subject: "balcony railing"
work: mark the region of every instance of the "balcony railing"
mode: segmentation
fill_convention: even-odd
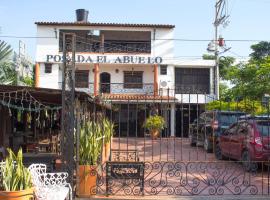
[[[153,95],[154,93],[154,84],[152,83],[109,83],[100,83],[99,86],[99,91],[97,91],[101,94],[102,93],[121,94],[144,94]],[[92,94],[94,93],[94,83],[89,83],[88,86],[89,84],[88,88],[76,88],[76,90],[83,91]]]
[[[79,52],[99,53],[146,53],[151,53],[151,42],[128,42],[115,41],[111,42],[105,42],[104,44],[104,48],[100,42],[93,42],[89,43],[83,42],[77,42],[76,45],[76,51]],[[60,44],[60,53],[62,50],[62,48]]]

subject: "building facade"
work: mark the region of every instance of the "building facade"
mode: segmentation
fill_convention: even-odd
[[[213,96],[213,71],[214,65],[213,61],[199,60],[201,61],[180,61],[174,58],[174,25],[154,24],[129,24],[107,23],[94,23],[88,22],[86,18],[80,22],[77,17],[77,22],[36,22],[37,28],[37,44],[35,76],[36,78],[36,87],[61,89],[62,83],[62,45],[64,33],[72,33],[76,34],[76,61],[75,84],[76,90],[84,91],[95,96],[101,96],[119,106],[121,118],[118,127],[121,127],[121,135],[133,135],[132,131],[137,124],[142,124],[145,119],[139,116],[142,115],[135,105],[148,103],[159,102],[157,107],[161,109],[165,104],[169,106],[169,112],[163,113],[168,123],[168,135],[175,136],[177,131],[177,103],[191,103],[202,104],[206,102],[205,94]],[[138,136],[143,136],[144,132],[139,126]],[[153,106],[147,106],[148,114],[153,110]],[[130,114],[126,116],[127,110]],[[143,122],[137,121],[141,118]],[[129,123],[128,127],[124,124]]]

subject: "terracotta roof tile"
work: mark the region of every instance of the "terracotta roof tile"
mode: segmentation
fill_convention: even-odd
[[[156,96],[152,95],[136,94],[102,94],[102,98],[109,100],[131,100],[150,101],[148,100],[154,101],[158,100],[159,101],[173,101],[177,99],[175,97],[167,96]]]
[[[168,28],[170,29],[175,28],[175,25],[163,24],[140,24],[122,23],[99,23],[81,22],[35,22],[35,24],[40,25],[51,25],[68,26],[100,26],[117,27],[131,27],[148,28]]]

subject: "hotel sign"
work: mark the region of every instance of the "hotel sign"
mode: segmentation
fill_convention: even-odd
[[[127,55],[120,56],[104,55],[86,55],[76,54],[75,57],[75,62],[78,63],[95,63],[114,64],[161,64],[163,61],[162,57],[151,57]],[[47,55],[46,58],[46,62],[63,62],[63,56],[61,55]]]

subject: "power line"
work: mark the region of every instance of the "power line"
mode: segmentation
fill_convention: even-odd
[[[197,39],[179,38],[172,38],[174,39],[166,38],[158,38],[154,39],[150,39],[153,41],[163,40],[166,41],[175,41],[192,42],[205,42],[214,41],[216,40],[210,39]],[[56,39],[56,37],[31,36],[24,36],[6,35],[0,35],[0,38],[18,38],[18,39],[22,38],[29,39]],[[232,42],[256,42],[265,41],[270,42],[270,40],[268,39],[225,39],[225,41]],[[98,41],[97,39],[96,41]],[[218,41],[217,39],[216,41]]]

